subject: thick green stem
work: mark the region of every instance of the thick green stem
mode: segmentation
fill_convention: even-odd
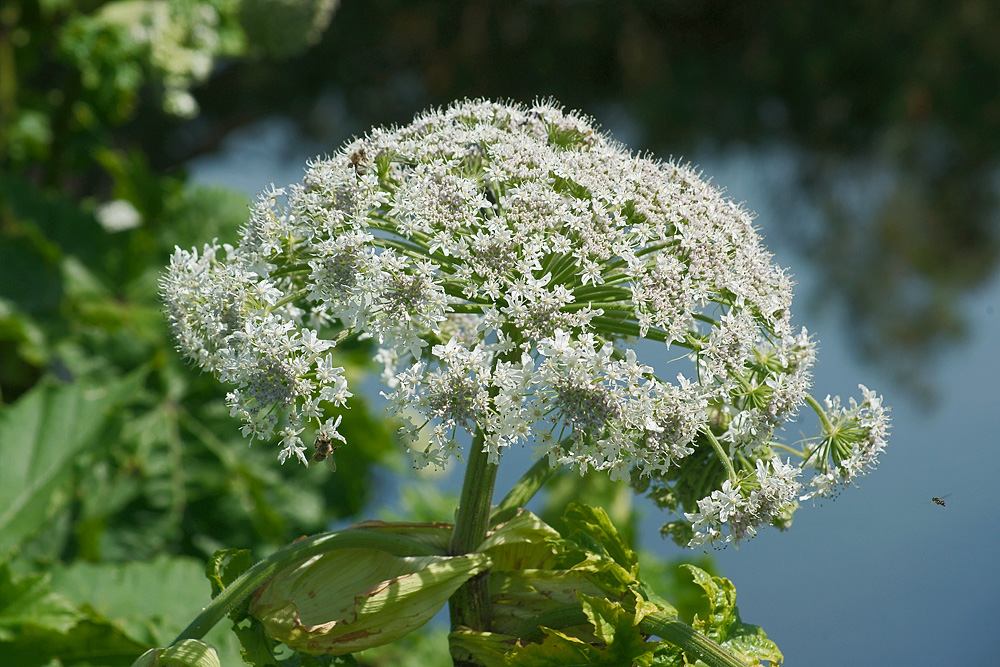
[[[662,613],[654,613],[642,619],[639,625],[640,629],[650,635],[654,635],[696,657],[711,667],[746,667],[746,663],[736,658],[711,639],[695,630],[690,626],[672,617]]]
[[[450,548],[450,555],[461,555],[475,551],[484,540],[489,521],[492,498],[498,465],[490,462],[488,453],[483,451],[484,439],[482,432],[478,430],[472,442]],[[491,614],[487,572],[472,578],[456,591],[449,601],[451,624],[453,629],[463,625],[475,631],[489,632],[491,628]]]
[[[335,550],[357,548],[376,549],[400,556],[419,556],[440,555],[426,545],[403,536],[365,529],[347,529],[304,538],[282,548],[248,569],[227,587],[177,636],[173,645],[185,639],[200,639],[244,599],[279,571],[312,556]]]

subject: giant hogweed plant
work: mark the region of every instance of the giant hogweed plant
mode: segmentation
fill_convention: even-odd
[[[279,642],[303,655],[343,655],[393,641],[422,625],[447,602],[452,616],[451,651],[456,664],[684,664],[699,659],[712,666],[781,661],[781,655],[760,629],[740,622],[731,583],[692,569],[713,608],[709,618],[683,624],[672,606],[643,584],[634,556],[602,511],[577,504],[569,506],[563,535],[521,509],[559,467],[628,481],[672,514],[662,531],[686,547],[737,545],[768,524],[784,530],[801,500],[831,495],[874,468],[888,436],[889,418],[879,396],[862,386],[860,399],[818,401],[810,395],[815,342],[791,323],[792,282],[762,245],[749,214],[687,166],[633,154],[581,117],[546,102],[529,107],[468,100],[422,114],[406,127],[381,128],[310,164],[302,183],[262,194],[236,244],[213,242],[198,251],[176,250],[161,283],[172,329],[184,355],[231,386],[227,404],[251,442],[278,444],[277,459],[309,465],[348,443],[337,430],[351,388],[330,351],[352,337],[374,339],[388,405],[416,467],[463,462],[464,482],[454,524],[367,524],[298,541],[254,566],[227,552],[214,562],[217,597],[169,649],[172,655],[209,651],[196,640],[227,613],[235,620],[249,659],[266,664]],[[508,448],[530,445],[536,463],[497,505],[493,505],[495,474]],[[818,415],[818,435],[783,443],[780,429],[806,405]],[[653,349],[660,363],[639,358]]]

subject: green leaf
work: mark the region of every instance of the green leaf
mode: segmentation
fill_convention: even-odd
[[[340,656],[322,655],[315,656],[292,651],[276,640],[267,636],[262,623],[256,619],[250,618],[232,628],[241,643],[241,651],[244,662],[259,667],[358,667],[358,661],[350,654]]]
[[[0,642],[0,664],[21,667],[50,667],[54,664],[111,667],[129,667],[138,655],[148,649],[148,645],[134,641],[110,623],[82,620],[65,633],[49,629],[26,625],[16,638],[9,642]]]
[[[605,554],[633,575],[637,575],[638,561],[637,555],[620,535],[603,509],[591,507],[580,503],[572,503],[567,507],[564,517],[568,533],[568,539],[576,541],[583,547]]]
[[[780,665],[783,660],[783,655],[774,642],[766,637],[766,633],[758,626],[747,624],[739,623],[732,631],[729,639],[722,643],[723,647],[734,654],[757,660],[768,660],[773,665]]]
[[[166,646],[208,602],[208,588],[204,580],[204,569],[200,562],[191,558],[161,556],[150,562],[115,564],[93,564],[81,562],[53,570],[51,587],[81,608],[85,608],[95,620],[107,620],[137,643],[147,646]]]
[[[279,664],[279,660],[274,654],[278,642],[268,637],[261,622],[253,618],[249,618],[244,622],[234,625],[232,629],[241,646],[241,652],[244,662],[259,667],[271,667]]]
[[[111,409],[129,401],[136,392],[136,380],[142,378],[134,374],[128,378],[103,386],[89,386],[81,382],[61,387],[52,382],[41,383],[26,394],[13,405],[0,409],[0,480],[0,554],[13,548],[43,528],[56,509],[69,501],[70,475],[74,461],[83,451],[101,446],[96,437],[107,422]]]
[[[502,634],[485,632],[478,632],[466,629],[462,629],[450,633],[448,637],[451,653],[457,659],[469,660],[473,658],[486,667],[505,667],[509,664],[506,659],[507,654],[518,646],[517,638]]]
[[[505,664],[520,667],[581,667],[598,666],[619,667],[624,663],[608,658],[600,649],[581,640],[552,629],[542,628],[546,638],[539,644],[532,644],[507,654]]]
[[[491,533],[476,551],[489,554],[493,562],[493,570],[507,570],[544,569],[551,568],[555,562],[555,557],[553,541],[559,537],[559,533],[531,513],[523,510]]]
[[[233,549],[217,550],[207,564],[205,570],[205,574],[211,582],[213,599],[215,597],[255,563],[248,549]]]
[[[696,616],[692,626],[719,644],[727,651],[739,657],[748,665],[760,664],[759,660],[767,660],[774,664],[780,664],[783,657],[776,644],[767,638],[766,633],[758,626],[743,623],[740,618],[736,601],[736,591],[734,585],[727,579],[720,577],[712,577],[708,572],[686,563],[683,567],[690,571],[696,584],[704,590],[708,600],[709,610],[707,617],[703,620]]]
[[[615,664],[645,666],[651,663],[656,644],[646,641],[635,619],[635,615],[627,611],[619,604],[610,600],[586,596],[581,594],[580,598],[584,612],[595,629],[595,635],[606,644],[605,653],[608,659],[618,660]]]
[[[729,636],[730,628],[738,619],[735,602],[736,596],[735,588],[729,580],[721,577],[713,577],[708,573],[690,564],[686,564],[681,566],[690,571],[695,581],[705,592],[709,605],[709,611],[706,620],[696,617],[692,625],[707,636],[719,643],[723,643]]]
[[[67,600],[52,592],[48,574],[33,575],[17,579],[6,562],[0,566],[0,642],[12,640],[25,625],[31,625],[61,633],[68,631],[80,617],[73,605]]]

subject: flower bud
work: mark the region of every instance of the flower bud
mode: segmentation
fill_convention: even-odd
[[[344,549],[314,557],[281,571],[254,593],[249,613],[261,621],[270,636],[303,653],[341,655],[390,643],[417,629],[435,615],[453,593],[467,580],[491,566],[489,556],[474,553],[455,557],[441,556],[403,557],[372,549]]]
[[[187,639],[167,648],[156,648],[148,650],[133,663],[131,667],[222,667],[215,649],[209,645],[195,639]]]

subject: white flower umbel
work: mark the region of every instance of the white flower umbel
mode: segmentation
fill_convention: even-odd
[[[800,488],[801,468],[779,461],[772,450],[774,432],[801,408],[810,388],[815,343],[790,325],[791,281],[762,245],[749,214],[687,166],[633,154],[594,128],[589,120],[546,102],[529,107],[470,100],[420,115],[407,127],[379,129],[310,165],[301,184],[263,193],[236,247],[212,243],[199,252],[176,250],[162,286],[181,351],[234,386],[228,402],[250,437],[282,440],[281,458],[307,459],[298,433],[310,421],[336,438],[331,419],[350,395],[341,369],[334,367],[329,349],[349,335],[375,338],[390,408],[402,424],[416,465],[441,464],[460,454],[457,431],[475,432],[493,463],[514,443],[528,442],[551,464],[599,471],[646,486],[670,509],[690,511],[674,537],[693,544],[748,538],[762,523],[787,522]],[[870,465],[884,442],[885,422],[871,409],[858,425],[880,443],[836,459],[838,479],[846,483]],[[660,343],[676,361],[656,370],[640,361],[629,343],[642,338]],[[795,452],[815,467],[816,456]]]

